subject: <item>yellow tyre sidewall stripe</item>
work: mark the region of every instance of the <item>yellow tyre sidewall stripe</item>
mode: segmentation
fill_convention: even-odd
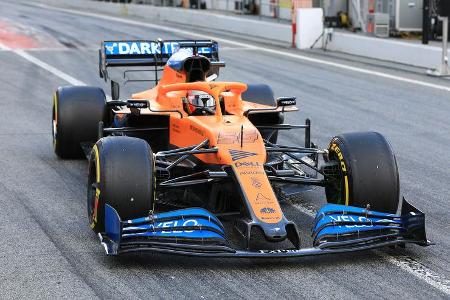
[[[332,142],[330,149],[335,152],[339,160],[341,169],[344,175],[344,181],[345,197],[344,195],[345,205],[348,206],[349,204],[349,182],[347,172],[348,172],[343,155],[343,154],[340,148],[336,142]]]
[[[348,206],[349,204],[349,191],[348,176],[346,175],[344,176],[345,190],[345,205]]]

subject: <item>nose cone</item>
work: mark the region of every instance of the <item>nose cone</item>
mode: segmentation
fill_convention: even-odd
[[[277,242],[285,240],[287,237],[287,233],[285,224],[279,224],[283,222],[281,222],[277,224],[262,224],[262,229],[266,237],[269,241]]]

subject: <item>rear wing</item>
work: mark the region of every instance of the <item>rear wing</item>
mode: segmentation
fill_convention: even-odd
[[[210,59],[212,63],[219,62],[218,43],[211,40],[168,40],[148,41],[142,40],[124,41],[106,41],[102,42],[99,52],[99,74],[101,78],[108,79],[108,68],[113,67],[126,67],[151,66],[155,67],[155,71],[160,67],[165,65],[172,54],[176,52],[181,48],[189,48],[193,49],[193,53],[202,55]]]

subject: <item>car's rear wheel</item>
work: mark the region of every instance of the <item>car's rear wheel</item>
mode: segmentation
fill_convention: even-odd
[[[87,142],[95,143],[98,137],[98,123],[104,119],[106,98],[102,89],[96,87],[80,86],[72,86],[70,87],[59,87],[55,93],[53,101],[52,118],[53,148],[56,154],[61,158],[68,159],[85,157],[80,143]]]
[[[330,178],[332,181],[325,189],[328,202],[359,207],[366,207],[369,205],[371,210],[392,213],[396,213],[399,205],[399,178],[397,165],[395,156],[389,143],[381,134],[374,132],[360,132],[352,133],[342,134],[333,138],[330,143],[329,150],[329,160],[338,163],[338,167]]]
[[[247,89],[242,95],[242,100],[274,107],[276,103],[272,89],[268,85],[262,84],[248,84]],[[273,125],[282,124],[284,121],[284,117],[283,113],[277,112],[269,112],[265,113],[250,114],[248,117],[251,122],[256,126],[261,125]],[[272,143],[277,143],[278,131],[276,130],[259,130],[263,138],[270,141]]]
[[[154,175],[154,162],[152,150],[146,141],[136,138],[121,136],[115,137],[106,137],[101,139],[94,145],[89,162],[89,168],[87,200],[87,209],[89,222],[92,229],[96,232],[100,232],[104,231],[104,210],[105,204],[111,205],[118,213],[122,220],[127,220],[148,215],[153,206],[155,178]]]

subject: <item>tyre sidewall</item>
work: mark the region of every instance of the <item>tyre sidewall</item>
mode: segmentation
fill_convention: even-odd
[[[362,133],[353,133],[340,135],[332,139],[329,149],[329,156],[338,161],[342,177],[341,186],[341,197],[343,204],[361,207],[366,207],[369,203],[371,210],[383,212],[396,213],[399,205],[399,178],[397,164],[395,156],[389,143],[381,134],[374,132],[366,132]]]
[[[102,89],[96,87],[78,86],[72,87],[62,87],[58,88],[54,95],[53,104],[53,113],[52,120],[56,118],[56,133],[53,138],[53,144],[55,153],[62,158],[85,158],[84,153],[80,144],[84,142],[90,142],[95,143],[98,137],[98,123],[104,119],[106,106],[106,98]],[[54,131],[52,123],[52,133]]]
[[[154,163],[153,154],[150,147],[147,142],[141,139],[129,137],[107,137],[99,140],[92,150],[89,169],[90,173],[88,184],[88,215],[90,224],[92,229],[97,232],[104,230],[104,208],[106,204],[111,205],[118,213],[122,220],[127,220],[147,215],[153,208],[154,193],[155,191]],[[98,201],[97,205],[96,218],[91,215],[90,207],[94,206],[92,202]],[[92,187],[92,183],[94,176],[97,186],[95,193]],[[92,172],[96,172],[95,176]]]

